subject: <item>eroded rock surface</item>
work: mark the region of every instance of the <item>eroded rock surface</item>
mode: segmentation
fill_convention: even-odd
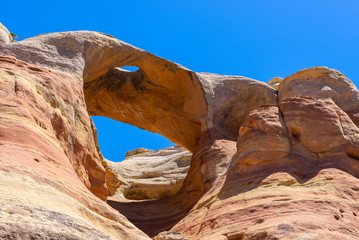
[[[59,239],[66,238],[78,239],[93,238],[97,239],[148,238],[124,217],[105,203],[107,196],[107,188],[105,182],[105,170],[101,162],[103,158],[98,151],[93,130],[94,127],[88,114],[85,103],[82,84],[77,79],[43,67],[24,62],[11,55],[0,55],[0,163],[0,212],[0,239],[43,239],[54,238]],[[1,48],[6,48],[7,45],[0,44]],[[10,45],[18,43],[7,43]]]
[[[165,232],[162,232],[153,238],[155,240],[188,240],[182,236],[182,234],[175,232],[167,231],[163,231]]]
[[[303,70],[283,79],[271,80],[268,84],[240,76],[224,76],[206,73],[196,73],[180,65],[153,55],[110,36],[95,32],[79,31],[73,32],[45,34],[14,43],[1,39],[0,44],[1,111],[0,132],[0,199],[0,236],[7,239],[26,238],[46,238],[145,239],[149,236],[163,239],[359,239],[358,222],[359,200],[359,92],[352,82],[338,71],[324,67],[316,67]],[[192,152],[188,173],[181,185],[176,185],[168,196],[153,186],[153,179],[170,182],[172,167],[179,162],[169,155],[153,160],[147,161],[152,153],[143,150],[130,153],[127,160],[119,164],[103,161],[96,139],[96,131],[87,113],[105,116],[159,133]],[[117,69],[124,66],[138,66],[139,70],[132,72]],[[131,191],[131,187],[139,183],[142,193]],[[139,171],[141,165],[153,171]],[[105,204],[107,194],[114,195]],[[152,172],[161,172],[161,176],[154,176]],[[181,153],[174,149],[171,156]],[[146,179],[150,172],[151,180]]]
[[[278,90],[278,88],[280,84],[283,80],[283,78],[279,77],[275,77],[273,78],[268,81],[268,85],[269,85],[275,89]]]
[[[117,197],[139,200],[144,199],[152,199],[163,198],[175,195],[180,189],[188,171],[192,154],[180,146],[173,146],[156,151],[144,149],[137,149],[126,153],[126,158],[121,162],[115,162],[107,161],[107,166],[120,178],[120,183],[114,191],[113,197]]]
[[[13,40],[10,34],[10,33],[5,26],[3,26],[0,22],[0,44],[5,44],[9,43]]]
[[[339,71],[325,67],[312,67],[314,68],[304,69],[284,79],[282,84],[279,87],[279,102],[287,98],[295,96],[307,96],[323,100],[330,99],[344,111],[345,111],[357,126],[359,123],[359,115],[358,111],[359,101],[359,93],[355,85]]]
[[[299,92],[294,96],[283,97],[276,106],[266,105],[251,111],[240,128],[237,143],[237,153],[232,155],[231,164],[223,175],[218,176],[216,181],[184,218],[171,229],[182,234],[190,239],[355,239],[359,237],[357,221],[358,199],[357,189],[359,173],[358,149],[359,128],[347,113],[334,102],[340,100],[330,93],[325,95],[322,91],[320,97],[310,96],[304,91],[303,95]],[[338,78],[327,84],[328,88],[336,88],[331,84],[351,86],[344,97],[354,97],[351,101],[356,102],[358,91],[352,83],[340,73]],[[323,68],[305,69],[314,75],[307,75],[305,80],[319,86],[323,80],[317,77]],[[295,85],[288,89],[279,84],[279,95],[293,89]],[[349,102],[343,106],[353,106]],[[324,68],[327,71],[335,71]],[[280,84],[286,84],[285,80]]]

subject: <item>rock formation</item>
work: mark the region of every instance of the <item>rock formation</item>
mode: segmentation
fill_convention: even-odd
[[[118,179],[118,183],[111,191],[113,192],[109,196],[114,196],[110,199],[121,198],[140,200],[143,199],[155,199],[167,197],[175,195],[181,187],[184,179],[187,175],[192,154],[190,152],[179,146],[174,146],[155,151],[146,149],[136,149],[126,153],[126,158],[121,162],[116,162],[106,161],[108,166]]]
[[[105,34],[85,31],[45,34],[18,42],[10,42],[7,29],[0,27],[0,95],[1,99],[0,144],[0,238],[11,239],[23,238],[122,239],[229,239],[359,239],[358,221],[359,207],[359,92],[352,82],[338,71],[324,67],[316,67],[300,71],[284,79],[272,79],[268,84],[240,76],[224,76],[206,73],[196,73],[180,65],[153,55]],[[106,162],[99,151],[95,129],[88,114],[105,116],[159,133],[192,152],[192,156],[188,173],[179,190],[162,195],[145,180],[146,173],[130,172],[128,166],[139,166],[150,162],[143,157],[149,153],[136,153],[120,164]],[[163,175],[168,171],[154,166],[162,160],[156,158],[145,168]],[[139,183],[143,194],[125,194],[134,186]],[[117,69],[124,66],[136,66],[140,69],[133,72]],[[168,165],[176,163],[175,157]]]
[[[6,44],[11,42],[13,40],[11,35],[10,34],[10,33],[5,26],[0,23],[0,43]]]
[[[19,60],[14,56],[0,54],[0,208],[0,239],[143,239],[148,239],[145,234],[141,232],[122,215],[107,205],[104,201],[107,197],[107,188],[105,182],[105,170],[101,162],[102,158],[98,150],[94,127],[86,109],[82,84],[79,78],[73,78],[49,69]],[[0,44],[0,48],[6,49],[8,45]],[[20,43],[7,43],[11,45]]]

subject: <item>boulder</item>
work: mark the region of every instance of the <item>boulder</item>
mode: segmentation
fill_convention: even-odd
[[[339,71],[325,67],[314,67],[312,68],[304,69],[296,73],[285,78],[279,85],[279,101],[290,97],[299,96],[307,96],[319,99],[330,99],[350,116],[357,126],[359,123],[359,93],[357,87]]]

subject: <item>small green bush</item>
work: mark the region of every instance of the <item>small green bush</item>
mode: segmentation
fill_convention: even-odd
[[[12,42],[16,42],[18,38],[19,39],[21,37],[13,33],[10,33],[10,35],[11,35],[13,39],[12,38]]]

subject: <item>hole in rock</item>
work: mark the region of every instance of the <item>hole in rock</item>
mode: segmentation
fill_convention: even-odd
[[[147,234],[152,237],[163,231],[169,230],[186,215],[188,211],[193,204],[190,200],[183,201],[184,196],[180,189],[189,169],[192,154],[184,148],[174,144],[163,136],[143,130],[128,124],[123,123],[104,117],[92,117],[97,129],[100,148],[104,157],[113,161],[106,160],[108,166],[112,172],[111,174],[107,173],[107,183],[109,191],[108,204],[125,216],[136,226]]]
[[[131,72],[134,72],[140,69],[136,66],[123,66],[125,67],[120,67],[117,69],[124,70]]]
[[[151,150],[156,150],[176,145],[170,141],[166,138],[156,133],[152,133],[150,132],[125,123],[120,122],[104,117],[92,116],[92,120],[93,119],[98,132],[98,139],[102,155],[107,159],[116,162],[120,162],[125,159],[126,153],[133,150],[141,148],[145,148]]]
[[[115,175],[114,179],[118,178],[117,183],[109,187],[109,196],[134,200],[161,199],[175,195],[181,187],[184,179],[188,172],[192,154],[182,147],[176,145],[164,137],[156,133],[149,132],[128,124],[123,123],[104,117],[92,117],[98,130],[98,138],[101,151],[109,167]]]

